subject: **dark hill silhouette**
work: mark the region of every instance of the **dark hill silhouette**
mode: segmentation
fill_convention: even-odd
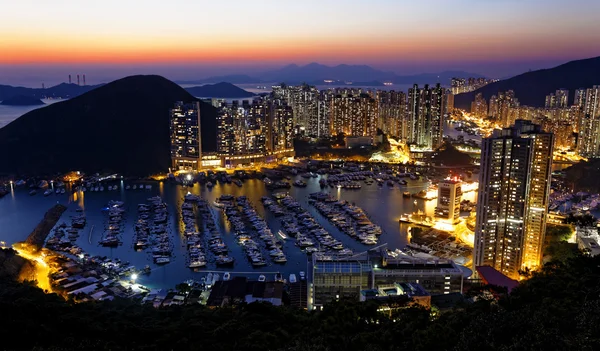
[[[33,97],[38,99],[49,98],[61,98],[65,99],[75,97],[101,86],[102,85],[87,85],[83,86],[75,84],[62,83],[60,84],[46,89],[36,88],[17,87],[6,85],[0,85],[0,100],[4,100],[16,96],[24,96]]]
[[[75,98],[32,111],[15,120],[0,130],[0,173],[23,173],[32,174],[62,172],[70,170],[120,172],[131,175],[145,175],[155,172],[166,171],[170,165],[169,110],[176,101],[192,102],[197,100],[178,85],[162,77],[152,75],[127,77],[108,84]],[[210,151],[216,150],[216,109],[209,104],[201,103],[203,150]]]
[[[234,84],[245,84],[260,83],[261,79],[242,74],[234,74],[232,75],[215,76],[202,79],[192,80],[176,80],[175,82],[179,84],[204,84],[224,82],[228,82]]]
[[[391,81],[397,84],[432,84],[438,82],[449,86],[451,77],[482,77],[481,75],[460,71],[448,71],[437,73],[427,73],[412,75],[401,76],[393,72],[382,71],[366,65],[349,65],[343,64],[335,66],[328,66],[317,63],[311,63],[304,66],[299,66],[295,64],[288,65],[276,70],[266,72],[258,76],[266,81],[283,82],[290,84],[296,84],[304,82],[309,82],[312,84],[323,84],[323,80],[353,81],[357,85],[362,85],[358,82],[372,82],[374,81],[383,82]]]
[[[6,99],[4,100],[0,103],[1,105],[18,106],[27,106],[44,105],[44,102],[37,98],[29,96],[18,95]]]
[[[535,106],[537,107],[544,106],[545,100],[545,96],[556,91],[558,89],[564,88],[569,90],[569,102],[572,103],[574,98],[574,91],[579,88],[589,88],[600,83],[600,57],[596,57],[585,59],[572,61],[553,68],[533,71],[522,74],[511,78],[487,85],[473,92],[457,95],[455,98],[455,107],[470,110],[470,105],[477,93],[482,93],[486,101],[493,95],[501,91],[514,90],[516,96],[522,105]]]
[[[249,92],[234,85],[230,83],[225,82],[221,82],[216,84],[209,84],[201,86],[186,88],[186,92],[187,91],[194,96],[199,97],[229,98],[243,98],[255,96],[255,94]]]

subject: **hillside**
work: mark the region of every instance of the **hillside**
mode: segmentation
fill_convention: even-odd
[[[190,102],[197,100],[176,84],[160,76],[132,76],[115,81],[72,99],[29,112],[0,129],[0,173],[21,173],[34,174],[80,170],[89,172],[102,171],[112,171],[135,175],[146,175],[153,172],[166,171],[170,165],[169,110],[176,101]],[[216,147],[216,110],[208,104],[201,103],[203,150],[214,151]]]
[[[25,96],[39,99],[48,98],[61,98],[66,99],[75,97],[99,87],[100,85],[87,85],[83,86],[75,84],[60,83],[62,84],[51,87],[45,89],[37,88],[16,87],[7,85],[0,85],[0,101],[16,96]]]
[[[392,312],[378,312],[379,305],[373,301],[362,303],[350,300],[331,302],[321,311],[312,312],[257,303],[231,308],[210,309],[198,304],[157,308],[123,300],[83,303],[70,303],[53,294],[44,294],[39,288],[0,279],[0,334],[3,338],[3,349],[16,350],[277,350],[283,351],[392,350],[598,350],[600,346],[600,299],[598,293],[600,270],[600,257],[589,258],[577,256],[564,262],[553,261],[507,295],[501,288],[489,288],[500,300],[483,295],[475,302],[444,313],[415,308],[402,309]],[[470,294],[481,295],[473,289]]]
[[[0,103],[1,105],[16,106],[29,106],[44,105],[44,102],[37,98],[29,96],[18,95],[11,97],[7,98],[1,102]]]
[[[255,96],[255,94],[251,93],[230,83],[222,82],[215,84],[207,84],[205,85],[187,88],[185,90],[195,97],[204,98],[245,98]]]
[[[569,90],[569,103],[573,103],[575,90],[579,88],[589,88],[600,83],[600,57],[594,57],[594,58],[572,61],[556,67],[528,72],[514,77],[487,85],[473,92],[461,94],[455,97],[455,107],[465,109],[470,111],[470,105],[477,93],[482,93],[486,101],[493,95],[501,91],[514,90],[516,96],[522,105],[534,106],[539,107],[544,106],[545,100],[545,96],[556,91],[558,89],[564,88]]]

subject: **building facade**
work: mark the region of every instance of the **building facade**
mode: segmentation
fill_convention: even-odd
[[[201,130],[200,107],[199,102],[185,104],[182,102],[177,102],[174,107],[170,111],[170,143],[172,170],[176,171],[180,170],[189,171],[194,171],[201,168],[202,151],[201,146]]]
[[[519,270],[538,267],[541,261],[548,208],[548,200],[550,189],[554,134],[542,131],[541,127],[529,121],[517,120],[514,126],[495,131],[491,137],[483,139],[475,234],[474,253],[474,266],[491,266],[513,279],[519,278]]]
[[[438,182],[438,200],[435,212],[435,217],[444,221],[450,224],[456,224],[460,218],[460,206],[462,195],[461,182],[456,179],[446,179]]]
[[[432,256],[418,257],[409,255],[395,251],[391,252],[384,248],[371,250],[351,256],[342,256],[314,254],[309,259],[309,273],[308,277],[309,297],[309,309],[317,308],[337,299],[350,298],[360,299],[361,291],[401,283],[418,283],[432,295],[462,292],[464,274],[463,270],[451,260],[441,259]]]
[[[443,142],[443,128],[445,117],[445,111],[446,91],[438,84],[433,89],[426,85],[421,89],[416,85],[409,89],[408,98],[408,143],[412,144],[422,149],[429,150],[433,150],[439,147]]]

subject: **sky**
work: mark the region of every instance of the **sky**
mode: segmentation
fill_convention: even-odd
[[[530,69],[546,68],[575,59],[600,56],[600,0],[433,0],[423,1],[391,0],[150,0],[105,0],[101,1],[45,0],[0,0],[0,84],[20,82],[27,85],[65,81],[67,74],[86,73],[89,84],[103,82],[130,74],[157,73],[172,79],[195,79],[216,75],[238,73],[252,74],[293,63],[364,64],[401,74],[461,70],[499,78],[517,74]]]

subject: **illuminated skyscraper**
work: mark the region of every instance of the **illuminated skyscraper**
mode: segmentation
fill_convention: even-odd
[[[583,90],[577,90],[575,103],[581,108],[581,119],[579,131],[578,150],[581,155],[588,157],[600,157],[600,86],[593,86],[592,88],[586,89],[584,94]]]
[[[488,114],[488,106],[486,101],[483,97],[482,93],[478,93],[477,95],[476,93],[475,99],[471,104],[471,113],[478,118],[486,118]]]
[[[545,107],[550,108],[564,108],[568,106],[568,97],[569,91],[565,89],[560,89],[553,93],[552,93],[546,96],[545,105]]]
[[[434,149],[440,146],[443,141],[443,131],[445,104],[445,91],[438,83],[435,88],[430,88],[426,84],[423,89],[419,89],[418,85],[414,85],[409,91],[408,104],[408,120],[409,124],[408,133],[408,142],[424,149]]]
[[[518,271],[527,267],[532,268],[539,266],[542,256],[542,247],[544,239],[550,188],[554,134],[543,132],[540,126],[527,121],[517,120],[514,126],[495,131],[491,137],[483,139],[482,144],[481,169],[478,195],[474,250],[474,266],[489,265],[511,278],[518,278]]]
[[[201,168],[201,159],[202,155],[201,144],[201,130],[200,109],[199,102],[185,104],[182,102],[177,102],[172,110],[170,110],[170,130],[171,152],[172,170],[197,170]]]
[[[500,92],[497,96],[493,95],[490,99],[489,108],[489,115],[498,121],[501,126],[505,128],[508,127],[514,123],[515,119],[514,120],[515,114],[510,113],[511,109],[519,106],[519,103],[514,94],[514,91],[510,90],[506,92]]]
[[[407,123],[406,118],[406,95],[404,92],[388,91],[378,91],[379,109],[379,124],[382,131],[386,134],[399,139],[406,140],[406,127]]]
[[[269,101],[268,109],[269,123],[267,141],[268,147],[270,152],[274,152],[293,148],[294,127],[293,122],[293,110],[285,101],[278,99],[273,99]]]

